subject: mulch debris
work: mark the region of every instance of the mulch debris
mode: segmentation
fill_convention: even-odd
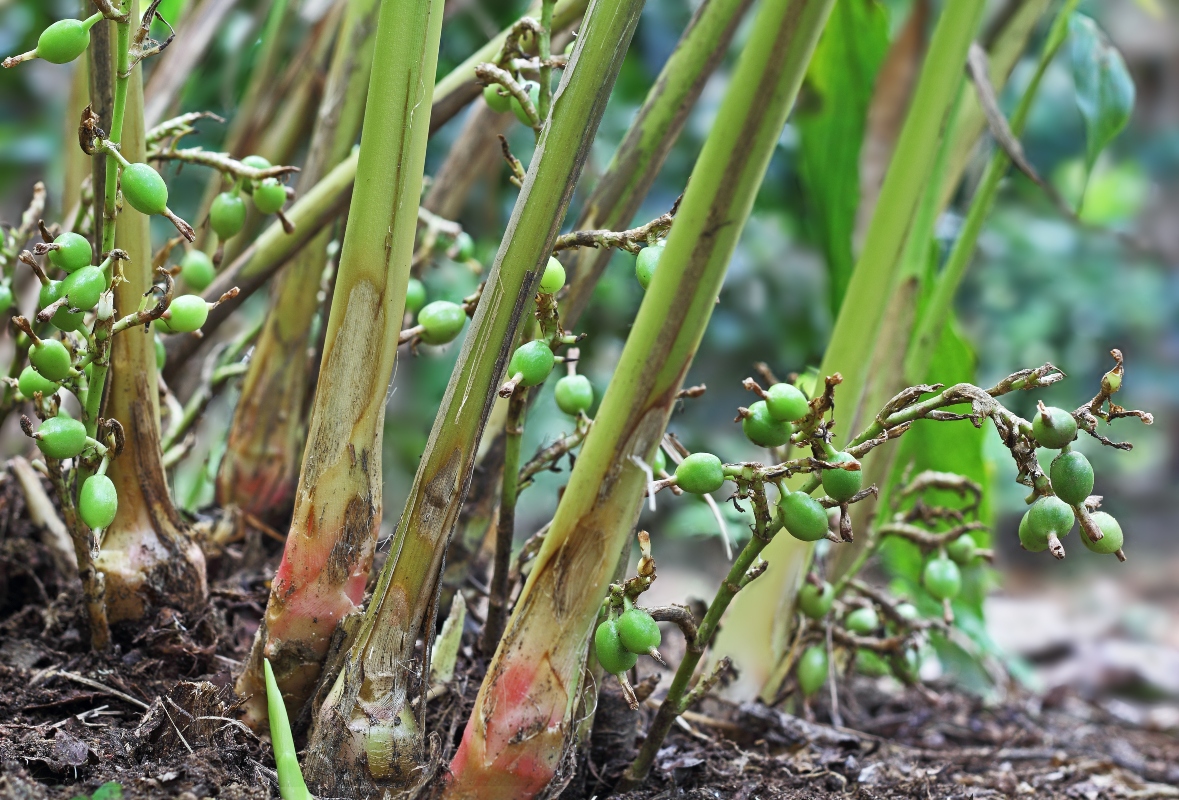
[[[126,798],[260,800],[279,796],[270,744],[238,721],[232,678],[246,655],[266,601],[267,583],[279,545],[266,541],[270,565],[229,553],[214,568],[209,609],[193,620],[169,610],[139,630],[115,630],[118,646],[106,656],[89,653],[78,608],[78,587],[70,576],[60,576],[23,509],[23,498],[10,479],[0,484],[0,799],[76,798],[111,780],[121,784]],[[828,707],[820,700],[812,710],[814,721],[756,704],[736,706],[712,698],[687,715],[660,750],[651,778],[642,789],[615,796],[632,800],[747,800],[1034,797],[1082,800],[1179,797],[1179,736],[1126,723],[1095,699],[1060,691],[1045,699],[1013,691],[1004,701],[989,703],[940,685],[923,692],[857,678],[841,688],[843,728],[831,727]],[[569,773],[562,798],[606,797],[640,740],[652,701],[638,715],[627,712],[609,678],[599,701],[598,724],[586,758]],[[450,689],[431,701],[428,718],[443,742],[442,763],[459,740],[485,665],[467,646]]]

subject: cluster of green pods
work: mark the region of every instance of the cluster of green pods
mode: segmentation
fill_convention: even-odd
[[[1065,555],[1061,541],[1069,534],[1076,523],[1080,522],[1080,538],[1085,547],[1094,553],[1106,555],[1114,554],[1123,559],[1124,534],[1118,521],[1111,515],[1102,511],[1089,511],[1085,505],[1094,488],[1095,479],[1094,470],[1086,457],[1071,447],[1078,434],[1078,425],[1074,416],[1064,409],[1042,405],[1032,419],[1032,436],[1038,446],[1061,451],[1051,461],[1048,474],[1051,494],[1039,494],[1021,520],[1019,527],[1019,538],[1024,549],[1033,552],[1049,551],[1059,558]]]
[[[623,673],[635,666],[638,656],[646,654],[658,658],[658,648],[661,643],[661,635],[658,625],[648,611],[629,604],[618,617],[612,613],[597,626],[594,639],[597,659],[606,672],[616,675]]]

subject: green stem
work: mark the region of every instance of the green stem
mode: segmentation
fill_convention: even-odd
[[[294,511],[283,557],[250,659],[237,682],[238,693],[246,698],[248,718],[256,724],[266,716],[262,658],[269,658],[289,709],[296,713],[313,691],[336,624],[361,604],[380,526],[382,498],[382,437],[387,388],[394,369],[415,240],[429,126],[429,111],[441,29],[443,0],[381,0],[373,63],[358,157],[356,188],[339,261]],[[315,758],[310,759],[310,775],[316,775]]]
[[[133,20],[129,18],[127,22],[115,22],[116,32],[116,56],[112,113],[108,140],[116,146],[122,141],[130,71],[130,31]],[[115,246],[119,168],[110,160],[125,161],[118,152],[106,155],[104,203],[101,246],[101,256],[105,257]],[[109,365],[109,344],[102,346],[97,359],[93,363],[84,409],[84,419],[88,435],[92,437],[96,435]],[[105,342],[109,342],[109,325],[104,327],[104,321],[100,320],[96,324],[95,334]],[[124,9],[130,14],[131,4],[127,3]]]
[[[1024,54],[1032,35],[1054,0],[1022,0],[1015,11],[994,34],[987,46],[990,82],[998,92],[1006,85],[1012,71]],[[974,92],[967,92],[959,106],[952,126],[955,136],[945,180],[940,189],[938,205],[939,212],[948,207],[977,148],[978,142],[987,128],[986,118]]]
[[[539,75],[540,88],[539,93],[538,112],[542,125],[547,118],[552,99],[552,68],[549,62],[551,55],[551,44],[553,16],[556,0],[542,0],[540,24],[541,28],[538,44],[538,51],[541,64]]]
[[[753,0],[704,0],[697,9],[682,37],[655,81],[606,170],[587,199],[573,230],[620,230],[629,226],[639,209],[708,80],[725,55],[737,27]],[[562,311],[567,327],[572,329],[589,303],[591,295],[613,254],[612,250],[585,248],[570,251],[564,259],[571,276],[569,288],[562,300]]]
[[[934,163],[928,156],[937,150],[938,140],[958,87],[968,51],[987,3],[980,0],[962,0],[945,5],[938,20],[906,120],[888,169],[863,246],[820,369],[820,375],[842,374],[841,395],[851,400],[837,405],[837,430],[848,430],[871,365],[864,356],[869,352],[884,314],[885,303],[900,265],[901,248]]]
[[[116,29],[116,61],[114,81],[114,96],[110,130],[108,134],[108,140],[117,145],[121,142],[126,105],[130,63],[129,55],[131,22],[114,22]],[[105,255],[115,246],[115,220],[117,212],[118,170],[110,161],[108,156],[105,180],[104,206],[101,255]]]
[[[499,513],[497,522],[493,568],[489,589],[488,608],[480,645],[484,653],[493,653],[502,635],[507,616],[511,554],[515,524],[515,511],[518,495],[519,464],[523,431],[527,410],[529,392],[522,388],[515,390],[510,400],[505,431],[505,443]]]
[[[333,701],[322,707],[312,737],[309,766],[335,793],[374,781],[399,787],[415,779],[425,732],[417,709],[410,703],[417,640],[431,641],[441,560],[466,496],[478,446],[522,320],[557,235],[643,6],[641,0],[595,0],[581,25],[581,43],[561,80],[561,102],[555,105],[541,137],[437,415],[391,544],[390,552],[355,644],[333,689]],[[373,670],[377,664],[398,664],[396,670]]]
[[[740,589],[748,571],[780,526],[775,522],[754,535],[738,555],[720,586],[699,627],[695,641],[689,644],[666,695],[648,729],[642,747],[623,777],[623,786],[633,786],[645,779],[664,740],[678,716],[687,710],[686,699],[694,673],[723,615]]]
[[[325,229],[297,254],[292,265],[276,278],[265,323],[241,389],[227,441],[226,456],[221,460],[216,483],[218,504],[234,505],[262,518],[277,518],[289,512],[297,483],[307,412],[307,397],[312,377],[310,359],[289,355],[308,351],[313,321],[317,319],[319,286],[326,263],[330,229]],[[355,0],[349,4],[334,53],[312,139],[298,182],[299,195],[312,189],[328,171],[346,159],[360,131],[373,59],[378,6],[377,0]]]
[[[454,776],[446,797],[516,798],[542,792],[563,759],[567,734],[572,728],[586,648],[603,596],[644,500],[646,476],[630,457],[651,461],[712,312],[727,267],[834,0],[793,0],[763,3],[687,187],[663,255],[663,267],[655,273],[552,522],[485,679],[451,769]]]
[[[100,416],[119,421],[126,436],[122,453],[112,463],[108,474],[115,485],[119,501],[115,520],[108,528],[95,566],[105,575],[107,612],[111,623],[151,618],[160,607],[169,607],[194,616],[201,613],[206,597],[205,560],[172,502],[159,444],[158,388],[154,340],[142,329],[109,336],[109,352],[95,359],[87,399],[90,409],[106,395]],[[150,218],[127,206],[119,214],[114,246],[126,252],[129,258],[120,265],[124,279],[113,286],[114,309],[134,315],[153,285]],[[137,65],[126,78],[115,76],[124,83],[125,102],[119,142],[121,151],[131,162],[144,162],[146,154],[141,65]],[[111,320],[98,322],[95,339],[101,350],[105,345],[98,337],[118,316],[112,315]],[[138,25],[139,2],[134,0],[128,5],[132,23]],[[108,358],[110,367],[103,384],[101,363]],[[124,66],[128,64],[121,50],[112,60]],[[107,159],[108,180],[115,165]]]
[[[928,366],[952,310],[954,297],[974,254],[983,226],[993,207],[1002,180],[1012,162],[1003,147],[996,147],[972,200],[966,219],[944,267],[937,279],[923,315],[909,344],[904,371],[905,381],[925,381]],[[1022,133],[1043,77],[1065,38],[1063,32],[1079,0],[1069,0],[1061,9],[1040,55],[1036,68],[1009,122],[1013,134],[1017,136]]]
[[[572,230],[604,230],[617,231],[630,226],[705,85],[728,50],[733,34],[753,0],[702,0],[667,62],[656,78],[605,172],[594,186]],[[574,330],[615,250],[606,248],[577,248],[560,254],[572,279],[560,303],[565,327]],[[470,514],[461,519],[455,546],[447,558],[448,587],[450,577],[465,575],[466,561],[475,556],[489,528],[490,514]],[[478,469],[471,495],[478,497],[491,497],[498,474],[493,469]],[[493,441],[502,436],[503,417],[492,417],[485,433],[485,441]],[[462,163],[470,171],[469,160]]]

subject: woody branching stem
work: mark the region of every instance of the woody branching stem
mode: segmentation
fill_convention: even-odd
[[[668,212],[641,226],[624,231],[592,230],[574,231],[560,236],[554,246],[554,252],[578,248],[612,248],[623,249],[633,253],[638,252],[641,247],[662,238],[671,228],[679,201],[677,199],[676,205]]]
[[[587,431],[582,419],[579,419],[577,428],[574,432],[564,435],[549,445],[541,449],[520,469],[518,481],[518,493],[531,486],[534,477],[545,470],[554,469],[554,465],[564,456],[578,447],[582,442]]]
[[[759,479],[752,482],[739,482],[737,496],[751,500],[755,521],[751,527],[752,536],[735,560],[713,599],[695,637],[678,667],[667,694],[649,727],[642,748],[624,775],[623,786],[636,785],[646,777],[665,738],[675,720],[707,691],[707,679],[701,681],[695,690],[690,688],[693,674],[724,613],[746,579],[765,546],[781,527],[781,523],[771,512],[765,494],[764,483]],[[718,664],[728,665],[728,661],[722,658]],[[712,675],[719,675],[719,669],[714,669]]]
[[[477,79],[486,84],[497,84],[503,86],[517,101],[524,110],[529,120],[529,124],[534,130],[539,131],[542,124],[542,120],[536,107],[532,102],[523,86],[506,70],[489,63],[477,65],[475,72]]]
[[[1040,389],[1056,383],[1065,375],[1048,363],[1042,367],[1017,371],[987,390],[970,384],[913,386],[901,391],[876,416],[874,422],[845,449],[858,460],[909,430],[918,420],[970,422],[979,427],[989,418],[1018,468],[1017,481],[1034,489],[1028,501],[1054,493],[1047,476],[1039,464],[1032,423],[1007,410],[997,399],[1013,392]],[[824,469],[860,469],[859,464],[829,462],[817,456],[798,458],[768,466],[749,462],[724,465],[724,474],[739,485],[734,499],[751,499],[755,516],[754,535],[713,601],[685,660],[625,782],[632,785],[645,775],[675,715],[683,711],[684,693],[699,660],[697,649],[707,646],[714,626],[709,626],[709,616],[722,614],[739,589],[753,577],[751,547],[757,556],[781,523],[778,518],[770,528],[763,485],[810,472],[810,477],[798,491],[814,491]],[[965,514],[977,512],[980,487],[959,476],[929,470],[896,489],[894,503],[930,489],[954,492],[969,502],[962,510],[918,505],[869,531],[850,566],[832,578],[836,598],[849,587],[883,606],[898,622],[904,618],[880,596],[854,578],[887,535],[906,539],[925,552],[941,550],[949,543],[984,526],[976,521],[964,521]],[[1153,418],[1148,412],[1123,410],[1111,398],[1120,386],[1125,365],[1115,350],[1116,365],[1102,381],[1101,392],[1074,413],[1075,420],[1086,414],[1102,419],[1134,417],[1149,425]],[[830,447],[823,414],[834,408],[832,391],[840,381],[829,377],[825,393],[811,402],[811,414],[799,422],[794,445],[811,447],[817,454]],[[907,634],[882,639],[864,638],[835,628],[834,641],[842,646],[867,649],[882,653],[898,653],[908,645]],[[800,641],[818,632],[800,631],[794,646],[774,671],[768,683],[774,697],[792,666]],[[1103,534],[1090,516],[1090,502],[1074,506],[1076,517],[1091,541],[1101,540]],[[841,508],[841,527],[849,519],[848,504],[824,499],[824,506]],[[1052,533],[1049,548],[1057,558],[1064,558],[1064,549]],[[947,521],[959,522],[943,530],[928,530],[915,522],[931,526]],[[653,492],[675,485],[673,477],[651,485]],[[847,501],[854,503],[875,493],[873,486]],[[954,621],[948,600],[943,600],[946,625]],[[834,542],[850,542],[850,537],[828,534]],[[988,560],[993,555],[984,549],[972,555]],[[957,406],[968,406],[959,413],[945,410]],[[904,621],[906,631],[921,626]],[[756,388],[756,383],[747,378],[747,388]],[[1041,402],[1039,413],[1046,413]]]
[[[292,166],[275,166],[264,169],[253,168],[232,157],[227,153],[208,151],[198,147],[181,149],[175,149],[171,147],[150,149],[145,156],[150,161],[173,161],[210,167],[236,180],[260,181],[266,178],[276,177],[299,172],[299,168]]]
[[[944,421],[968,421],[979,428],[987,419],[992,422],[1019,469],[1017,481],[1034,489],[1037,494],[1051,494],[1046,472],[1039,465],[1031,423],[1005,408],[997,398],[1016,391],[1029,391],[1047,387],[1063,379],[1065,375],[1050,363],[1013,373],[988,390],[965,382],[944,388],[940,385],[921,385],[907,388],[889,401],[866,429],[854,438],[844,451],[860,460],[877,448],[903,435],[919,420]],[[799,490],[809,492],[818,488],[821,472],[828,469],[860,470],[860,465],[852,462],[832,462],[817,456],[805,456],[766,466],[750,462],[725,465],[726,473],[738,476],[758,475],[761,480],[776,482],[798,475],[810,475]],[[1074,412],[1075,419],[1088,413],[1105,418],[1133,417],[1151,425],[1154,417],[1147,412],[1123,409],[1112,402],[1112,391],[1099,393],[1101,404],[1094,409],[1092,401]],[[807,446],[820,453],[826,445],[826,424],[809,416],[791,439],[796,446]],[[652,488],[658,491],[675,485],[675,478],[670,478],[653,483]],[[922,487],[936,480],[946,480],[935,473],[923,478]],[[813,407],[831,409],[835,404],[812,400]],[[960,412],[952,412],[945,409],[964,406]],[[828,387],[835,387],[839,382],[828,379]],[[1117,443],[1109,442],[1107,446],[1125,448]],[[970,491],[955,483],[952,488]],[[865,490],[861,494],[866,497],[871,491]]]
[[[177,140],[182,137],[196,132],[195,123],[206,118],[219,123],[224,123],[225,119],[209,111],[194,111],[177,116],[159,123],[148,130],[145,135],[145,141],[150,153],[152,147],[159,144],[163,139],[170,139]]]

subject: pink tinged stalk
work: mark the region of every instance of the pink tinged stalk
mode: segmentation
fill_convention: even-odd
[[[342,618],[359,607],[372,562],[382,511],[381,441],[386,396],[395,361],[416,232],[442,15],[442,0],[381,0],[374,58],[357,166],[357,178],[339,265],[293,515],[282,563],[273,583],[269,603],[250,658],[235,688],[245,699],[246,720],[257,726],[267,718],[263,658],[268,658],[290,714],[296,717],[314,690],[334,631]]]
[[[546,264],[640,14],[643,0],[594,0],[589,9],[537,143],[515,207],[436,418],[404,510],[389,545],[390,553],[363,621],[341,665],[341,671],[315,717],[306,762],[310,779],[325,796],[355,796],[375,785],[398,791],[411,789],[421,780],[426,738],[421,695],[428,664],[422,664],[416,642],[427,644],[421,653],[429,659],[442,561],[471,480],[479,441],[504,374],[525,310],[530,306],[541,267]]]
[[[547,788],[568,756],[582,690],[585,655],[600,603],[642,505],[647,477],[630,459],[633,454],[650,462],[712,311],[728,263],[834,0],[766,0],[690,181],[656,273],[542,547],[488,671],[451,768],[453,777],[443,797],[493,800],[535,797]]]

